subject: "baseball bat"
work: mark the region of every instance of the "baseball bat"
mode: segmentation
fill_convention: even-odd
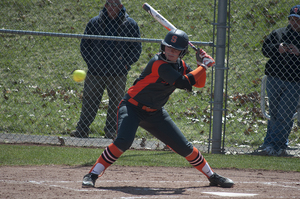
[[[142,7],[146,11],[155,19],[168,30],[171,31],[169,30],[177,29],[173,24],[166,19],[152,7],[147,3],[144,3]],[[197,51],[197,49],[190,41],[188,42],[191,47],[196,51]]]

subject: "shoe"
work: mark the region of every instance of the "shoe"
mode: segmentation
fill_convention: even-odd
[[[275,150],[273,147],[269,146],[267,147],[263,150],[262,150],[266,155],[271,156],[291,156],[287,153],[286,149],[283,149]]]
[[[271,156],[276,154],[276,150],[271,146],[264,146],[262,145],[252,153],[252,155],[256,155],[269,156],[269,155]]]
[[[87,174],[83,177],[82,188],[88,188],[95,187],[95,181],[97,180],[98,176],[98,175],[92,173],[88,173],[90,174]]]
[[[287,157],[290,156],[294,156],[289,154],[288,154],[286,149],[279,149],[276,154],[278,156],[283,156]]]
[[[224,188],[229,188],[233,187],[234,183],[231,179],[221,176],[216,173],[213,173],[212,177],[211,175],[209,179],[210,183],[210,186],[217,186],[219,185]]]
[[[266,148],[261,151],[261,155],[265,155],[272,156],[277,155],[277,151],[271,146],[267,146]]]
[[[267,146],[268,145],[263,145],[265,144],[261,145],[254,151],[264,150]]]
[[[215,64],[215,60],[202,49],[200,49],[200,54],[198,55],[202,58],[203,62],[202,60],[203,64],[204,64],[209,67],[213,66]]]
[[[73,131],[70,133],[71,138],[72,137],[81,138],[88,138],[89,136],[89,134],[85,132],[81,132],[77,130]]]
[[[287,151],[288,150],[292,150],[288,147],[287,149],[282,149],[276,150],[271,146],[265,146],[261,145],[258,149],[254,150],[254,152],[250,154],[252,155],[256,155],[273,156],[292,156],[294,155],[290,155]]]
[[[298,150],[300,148],[294,147],[287,146],[286,150]]]
[[[267,155],[267,152],[264,151],[267,146],[268,148],[268,145],[260,145],[259,147],[252,152],[247,154],[252,155]]]

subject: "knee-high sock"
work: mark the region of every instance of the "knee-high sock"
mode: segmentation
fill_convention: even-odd
[[[206,161],[202,154],[198,151],[198,149],[194,147],[192,153],[185,157],[188,162],[198,170],[208,177],[209,178],[213,173],[213,171],[209,165]]]
[[[102,153],[94,165],[91,169],[89,173],[93,173],[99,175],[102,173],[111,165],[121,156],[123,152],[119,149],[118,150],[117,146],[112,143],[108,146],[106,148]]]

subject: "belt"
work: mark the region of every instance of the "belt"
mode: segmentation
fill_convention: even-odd
[[[139,107],[143,110],[147,111],[148,112],[153,112],[157,111],[157,109],[153,109],[144,105],[142,105],[138,102],[132,98],[128,99],[127,101],[134,105]]]

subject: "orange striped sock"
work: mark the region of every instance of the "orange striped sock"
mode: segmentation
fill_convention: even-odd
[[[112,143],[102,152],[102,153],[94,165],[91,169],[89,173],[93,173],[100,174],[102,173],[119,158],[123,153],[120,149],[116,148],[118,147]]]
[[[188,162],[198,170],[208,177],[209,178],[213,173],[213,171],[203,156],[198,150],[198,149],[194,147],[193,150],[193,152],[189,155],[185,157]]]

